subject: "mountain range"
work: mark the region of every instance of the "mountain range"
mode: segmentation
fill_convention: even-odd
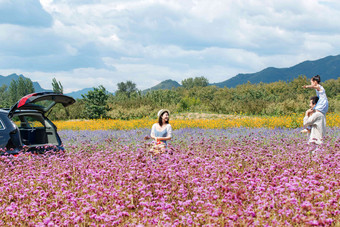
[[[23,74],[18,75],[14,73],[7,76],[4,76],[0,75],[0,87],[3,85],[7,85],[5,86],[9,87],[12,80],[17,80],[21,77],[22,78],[28,78],[22,75]],[[78,91],[73,92],[65,94],[74,98],[82,98],[81,94],[85,94],[89,91],[93,89],[94,88],[85,88]],[[32,81],[35,92],[40,92],[51,91],[53,90],[50,90],[42,88],[38,82],[34,82]]]
[[[15,74],[7,75],[9,76],[4,76],[0,75],[0,88],[2,85],[6,85],[8,88],[12,80],[18,80],[20,76],[22,78],[27,78],[22,75],[18,75],[14,73]],[[51,91],[49,90],[43,89],[38,82],[33,82],[32,80],[33,86],[36,92]]]
[[[340,55],[336,56],[327,56],[327,57],[312,61],[305,61],[294,66],[287,68],[279,68],[269,67],[259,72],[246,74],[239,74],[229,79],[219,83],[211,84],[220,87],[232,87],[249,82],[254,83],[258,83],[262,82],[265,83],[269,83],[279,81],[290,81],[299,76],[300,75],[304,75],[308,78],[313,77],[311,76],[320,75],[323,82],[330,79],[337,79],[340,75]]]
[[[269,83],[279,81],[290,81],[296,78],[300,75],[304,75],[310,78],[315,75],[320,75],[323,81],[331,79],[337,79],[340,75],[340,54],[335,56],[328,56],[317,60],[311,61],[305,61],[298,64],[294,66],[286,68],[281,68],[269,67],[255,73],[242,74],[238,74],[235,76],[222,82],[209,84],[222,88],[225,87],[236,87],[237,85],[247,83],[248,81],[252,83]],[[143,93],[151,90],[168,89],[176,88],[181,86],[177,81],[171,80],[166,80],[152,87],[143,91]],[[22,75],[13,74],[6,76],[0,76],[0,87],[5,83],[8,87],[13,79],[16,80],[20,77],[25,77]],[[84,88],[84,89],[74,92],[66,94],[74,98],[82,98],[81,94],[88,94],[86,93],[94,88]],[[36,92],[48,91],[40,86],[38,82],[32,82]]]
[[[308,78],[317,75],[321,76],[322,82],[331,79],[337,79],[340,75],[340,54],[335,56],[327,56],[327,57],[312,61],[305,61],[298,64],[294,66],[286,68],[281,68],[269,67],[255,73],[241,74],[237,74],[236,76],[221,82],[208,84],[210,85],[214,85],[221,88],[226,87],[231,88],[241,84],[247,83],[248,81],[254,84],[262,82],[265,83],[269,83],[279,81],[291,81],[296,78],[300,75],[304,75]],[[159,84],[146,90],[146,91],[150,90],[167,89],[175,88],[181,86],[178,82],[171,80],[165,80]]]

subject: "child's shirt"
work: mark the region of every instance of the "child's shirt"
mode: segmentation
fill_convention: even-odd
[[[328,110],[328,101],[325,90],[320,84],[319,86],[320,90],[319,92],[316,88],[316,93],[319,98],[319,99],[315,107],[314,108],[314,109],[319,111],[324,114],[326,114]]]

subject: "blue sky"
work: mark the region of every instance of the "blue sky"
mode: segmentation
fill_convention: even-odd
[[[330,55],[340,55],[340,2],[335,0],[151,0],[0,0],[0,75],[6,76],[13,73],[22,74],[38,82],[44,89],[51,89],[51,82],[54,77],[63,84],[65,93],[91,87],[103,86],[110,91],[115,91],[117,83],[128,80],[135,82],[138,88],[142,90],[153,86],[166,79],[172,79],[180,82],[187,77],[205,76],[212,82],[220,82],[230,78],[239,73],[250,73],[259,71],[267,67],[289,67],[306,60],[314,60]]]

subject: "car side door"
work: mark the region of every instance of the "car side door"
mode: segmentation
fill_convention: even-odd
[[[0,149],[4,149],[5,148],[7,144],[9,139],[10,139],[9,133],[6,129],[5,124],[3,119],[5,115],[0,115]]]

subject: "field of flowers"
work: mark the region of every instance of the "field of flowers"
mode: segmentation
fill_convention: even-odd
[[[233,117],[222,119],[219,118],[215,119],[170,119],[171,124],[174,129],[189,128],[194,128],[215,129],[247,127],[248,128],[295,128],[302,127],[304,114],[300,115],[278,116],[256,116],[248,117],[250,116]],[[154,119],[146,119],[128,120],[108,120],[104,119],[98,120],[86,120],[56,121],[55,123],[58,129],[66,130],[64,129],[72,130],[125,130],[143,128],[150,128],[157,121]],[[326,115],[328,127],[340,127],[340,113],[330,113]]]
[[[174,130],[174,137],[169,147],[169,152],[154,159],[148,152],[151,140],[146,139],[150,129],[118,130],[61,130],[60,134],[67,150],[66,154],[38,156],[21,155],[15,158],[3,158],[0,164],[0,225],[59,226],[79,225],[84,226],[196,226],[200,225],[215,226],[264,226],[295,226],[299,225],[340,226],[340,127],[329,128],[325,142],[314,155],[309,154],[312,148],[306,145],[306,135],[299,134],[299,129],[289,129],[279,128],[273,129],[240,127],[238,128],[213,129],[185,128]]]

